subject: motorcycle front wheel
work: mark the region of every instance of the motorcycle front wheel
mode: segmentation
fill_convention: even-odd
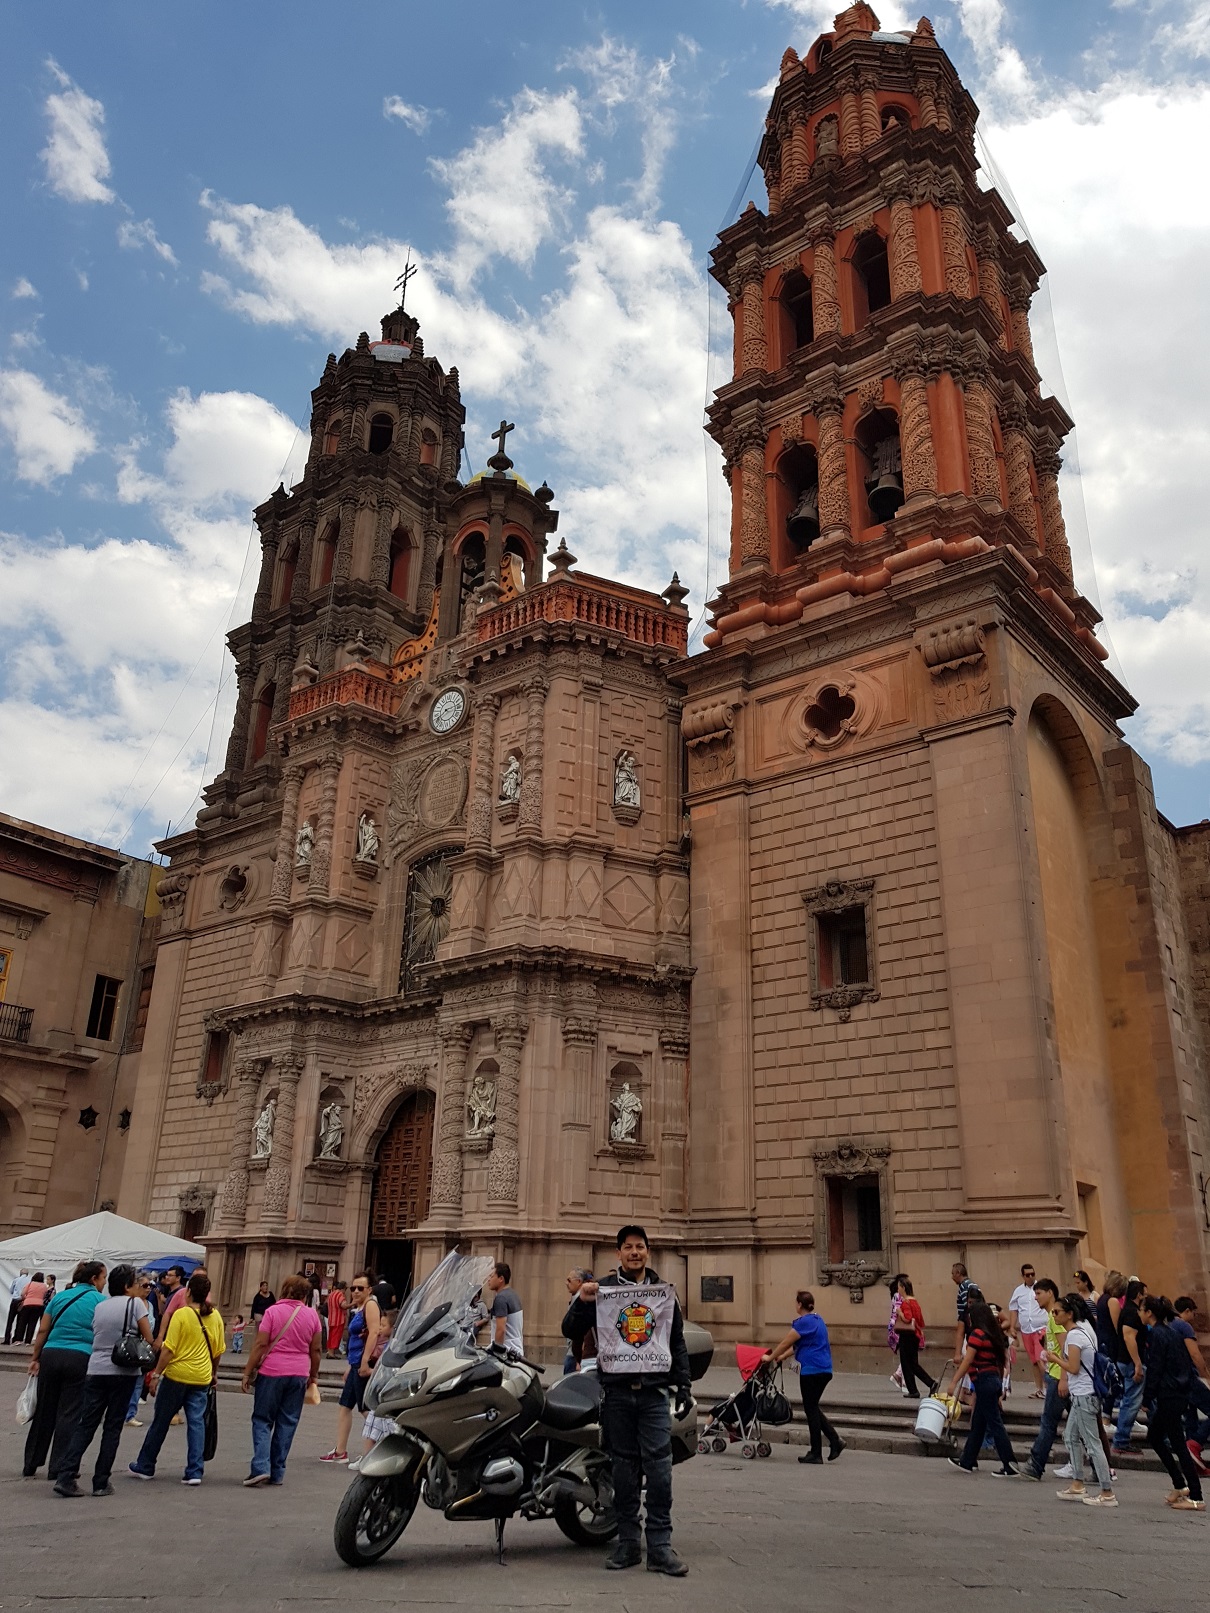
[[[418,1498],[418,1490],[414,1479],[408,1474],[379,1478],[357,1476],[350,1485],[337,1512],[334,1528],[334,1542],[337,1553],[346,1564],[353,1567],[367,1566],[377,1561],[397,1542],[413,1516]]]

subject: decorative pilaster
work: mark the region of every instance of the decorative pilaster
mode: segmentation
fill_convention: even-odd
[[[888,251],[891,294],[894,299],[921,292],[923,288],[914,215],[909,191],[905,183],[903,188],[895,190],[891,197],[890,206],[891,219]]]
[[[1029,319],[1031,296],[1028,286],[1019,280],[1010,286],[1008,296],[1010,310],[1012,346],[1025,357],[1031,366],[1036,368]]]
[[[999,508],[1001,501],[1001,485],[992,427],[991,400],[984,373],[973,372],[968,374],[963,383],[963,397],[967,442],[969,454],[971,491],[976,498],[990,502]]]
[[[839,334],[841,327],[841,315],[835,257],[834,226],[830,215],[812,224],[810,238],[814,251],[812,286],[812,309],[816,338],[829,332]]]
[[[1058,477],[1061,466],[1061,459],[1056,445],[1051,444],[1034,456],[1044,537],[1044,550],[1046,557],[1068,582],[1074,584],[1072,562],[1058,488]]]
[[[386,587],[390,580],[390,548],[393,525],[394,505],[386,494],[379,494],[377,503],[375,532],[370,567],[370,582]]]
[[[466,1128],[465,1101],[467,1052],[475,1033],[471,1023],[443,1023],[437,1028],[441,1044],[441,1100],[438,1155],[434,1162],[431,1195],[433,1210],[461,1211],[462,1202],[462,1140]]]
[[[741,517],[740,550],[742,564],[767,565],[769,556],[769,543],[763,433],[755,426],[745,431],[736,443],[740,458],[741,496]]]
[[[900,443],[905,502],[934,494],[937,487],[937,468],[933,442],[926,379],[918,369],[902,370],[899,376],[901,404],[900,423]]]
[[[333,577],[335,581],[344,581],[350,577],[352,553],[358,508],[358,500],[353,497],[344,497],[340,505],[340,522],[336,553],[334,560]]]
[[[526,685],[527,717],[523,755],[522,777],[519,810],[517,825],[518,831],[540,832],[542,827],[542,796],[545,702],[548,684],[544,678],[536,677]]]
[[[310,592],[314,549],[315,523],[313,519],[302,521],[299,531],[299,549],[291,592],[291,601],[297,603],[305,602]]]
[[[996,324],[998,344],[1003,348],[1008,347],[1004,326],[1004,304],[1001,266],[998,259],[995,238],[990,231],[986,231],[977,246],[978,266],[979,296],[993,316]]]
[[[272,1150],[263,1188],[262,1218],[266,1225],[278,1230],[284,1230],[289,1211],[298,1087],[305,1060],[302,1054],[289,1054],[275,1062],[278,1085],[278,1101],[273,1130]]]
[[[847,159],[859,155],[862,147],[861,116],[858,82],[855,75],[850,75],[841,83],[840,110],[840,142],[842,158]]]
[[[814,409],[818,425],[819,515],[821,536],[849,536],[851,519],[845,446],[842,426],[843,402],[837,395],[829,395],[819,400]]]
[[[522,1014],[504,1014],[493,1021],[498,1067],[496,1122],[493,1146],[488,1163],[488,1201],[493,1204],[516,1206],[519,1183],[519,1080],[522,1052],[528,1029],[528,1019]]]
[[[1001,411],[1006,476],[1010,513],[1018,520],[1035,544],[1039,543],[1037,516],[1030,470],[1032,456],[1029,442],[1025,432],[1025,418],[1023,412],[1013,407]]]
[[[955,187],[943,193],[941,211],[941,231],[946,291],[965,300],[971,297],[971,276],[967,250],[968,236],[959,190]]]
[[[587,1207],[588,1173],[592,1123],[591,1104],[593,1065],[597,1036],[597,1021],[586,1018],[571,1018],[564,1021],[562,1032],[565,1049],[567,1076],[564,1086],[563,1151],[563,1208],[584,1211]]]
[[[745,373],[764,372],[767,364],[767,349],[765,329],[763,272],[758,263],[744,266],[742,333],[743,331],[743,369]]]
[[[253,691],[255,680],[254,670],[249,666],[237,669],[237,699],[233,725],[226,752],[225,771],[232,772],[242,770],[247,752]]]
[[[493,805],[495,797],[494,760],[494,732],[500,701],[496,695],[481,696],[476,704],[472,758],[471,801],[468,814],[466,850],[490,848]]]
[[[312,858],[309,885],[312,894],[324,896],[329,895],[336,804],[340,774],[343,758],[339,751],[328,751],[322,758],[321,795],[315,844]]]
[[[287,649],[277,656],[274,673],[275,681],[275,691],[270,723],[271,732],[276,731],[288,718],[294,662],[292,654]],[[279,748],[277,740],[273,738],[271,745],[275,751]]]
[[[301,764],[291,764],[285,769],[283,777],[282,813],[279,828],[271,887],[271,901],[275,904],[288,902],[292,888],[294,869],[294,856],[299,796],[305,769]]]
[[[788,146],[791,167],[790,172],[791,176],[789,186],[783,186],[783,193],[786,188],[795,189],[804,186],[809,182],[811,169],[809,154],[807,123],[799,118],[791,124]],[[783,151],[787,150],[787,144],[783,144]]]
[[[862,79],[860,90],[860,123],[862,144],[863,148],[876,143],[882,135],[881,120],[878,107],[875,83],[872,79]]]
[[[271,607],[273,579],[275,574],[277,553],[280,534],[276,517],[261,538],[262,562],[252,605],[252,619],[259,622]]]
[[[668,1211],[674,1214],[684,1213],[687,1208],[685,1171],[688,1124],[688,1103],[687,1064],[689,1053],[689,1036],[686,1028],[665,1028],[658,1033],[661,1053],[660,1104],[660,1147],[662,1200]]]
[[[214,1222],[215,1232],[239,1233],[244,1230],[249,1179],[248,1166],[260,1085],[267,1059],[244,1060],[235,1065],[233,1085],[236,1096],[235,1122],[229,1146],[228,1168],[223,1183]]]

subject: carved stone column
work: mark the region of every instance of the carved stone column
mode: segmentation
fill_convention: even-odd
[[[314,849],[312,855],[309,889],[312,894],[325,896],[329,894],[337,793],[343,758],[341,752],[331,751],[325,754],[321,762],[322,771],[321,794]]]
[[[741,520],[740,543],[741,564],[767,565],[769,555],[769,542],[764,455],[764,435],[757,426],[744,431],[737,441],[737,448],[740,458],[741,496]]]
[[[468,813],[466,849],[489,849],[491,843],[493,806],[496,790],[494,774],[494,732],[500,701],[496,695],[482,696],[476,703],[472,759],[471,801]]]
[[[254,620],[260,621],[270,609],[280,531],[276,517],[261,538],[262,562],[253,601],[252,614]]]
[[[905,186],[892,194],[890,206],[891,221],[888,248],[891,295],[894,299],[921,292],[923,288],[914,215],[909,191]]]
[[[975,371],[967,374],[963,384],[964,411],[970,466],[970,486],[975,497],[1000,507],[1002,493],[992,425],[991,400],[985,373]]]
[[[275,904],[288,902],[292,890],[299,795],[306,768],[299,764],[289,764],[283,774],[282,812],[277,841],[271,888],[271,899]]]
[[[307,598],[311,590],[311,577],[314,551],[315,523],[313,519],[301,521],[299,532],[299,549],[291,592],[291,601],[302,604]]]
[[[519,1184],[519,1080],[522,1052],[528,1029],[528,1020],[523,1014],[504,1014],[493,1021],[498,1067],[496,1121],[493,1146],[488,1163],[488,1199],[491,1204],[513,1206],[517,1203]]]
[[[861,116],[858,83],[856,75],[849,75],[841,81],[840,124],[840,145],[842,158],[846,159],[859,155],[862,148]]]
[[[851,517],[845,446],[842,427],[843,403],[839,396],[827,396],[818,402],[814,410],[818,424],[819,517],[822,536],[849,536]]]
[[[1071,555],[1066,533],[1057,480],[1061,466],[1061,459],[1056,445],[1051,444],[1034,455],[1044,536],[1044,551],[1047,558],[1069,583],[1074,583]]]
[[[765,327],[763,271],[759,264],[748,264],[743,267],[743,314],[742,319],[743,345],[742,360],[744,373],[765,371],[767,363],[767,349]]]
[[[788,145],[791,161],[792,187],[796,188],[806,185],[810,179],[811,169],[808,140],[808,129],[805,121],[797,120],[792,123]],[[783,152],[787,149],[783,144]]]
[[[916,94],[920,112],[921,127],[937,126],[938,121],[938,112],[932,84],[925,79],[917,80],[916,89]]]
[[[916,369],[907,369],[899,374],[901,403],[900,422],[900,442],[905,501],[934,495],[937,487],[937,469],[932,434],[927,385],[924,374]]]
[[[438,1154],[434,1162],[431,1195],[432,1209],[460,1212],[462,1204],[462,1141],[466,1128],[465,1100],[467,1052],[474,1035],[474,1026],[468,1023],[443,1023],[437,1029],[441,1041],[440,1112]]]
[[[862,78],[860,89],[860,123],[862,144],[863,148],[872,145],[881,137],[882,131],[875,84],[873,79]]]
[[[987,229],[981,237],[977,247],[979,296],[992,314],[996,324],[998,344],[1003,348],[1008,347],[1004,326],[1004,313],[1002,273],[997,254],[997,244],[991,231]]]
[[[972,292],[969,260],[967,251],[968,235],[965,217],[962,209],[960,191],[955,187],[942,193],[941,231],[946,291],[958,297],[969,300]]]
[[[235,1121],[228,1152],[228,1168],[222,1185],[214,1222],[215,1232],[238,1233],[244,1231],[249,1180],[248,1169],[259,1089],[267,1059],[243,1060],[235,1065],[233,1084],[236,1100]]]
[[[352,554],[358,509],[358,499],[346,496],[340,503],[340,524],[333,570],[333,578],[337,581],[347,580],[350,575]]]
[[[671,1214],[684,1213],[687,1208],[685,1170],[688,1127],[687,1064],[689,1053],[689,1038],[687,1028],[660,1030],[661,1072],[659,1089],[661,1188],[663,1202]]]
[[[250,667],[237,668],[237,700],[232,729],[227,748],[225,762],[225,771],[230,772],[242,770],[247,752],[253,691],[255,679],[254,670]]]
[[[275,664],[275,691],[270,723],[271,731],[276,729],[288,719],[294,661],[291,653],[287,649],[277,656]],[[280,748],[275,738],[272,742],[275,751]]]
[[[527,717],[523,755],[521,791],[517,824],[518,831],[540,832],[542,827],[543,789],[544,724],[547,684],[544,678],[536,677],[526,685]]]
[[[586,1210],[592,1121],[591,1104],[594,1056],[597,1037],[596,1020],[585,1018],[570,1018],[564,1022],[562,1031],[568,1076],[564,1088],[562,1206],[569,1210]]]
[[[1036,508],[1030,471],[1032,457],[1030,445],[1025,432],[1024,412],[1011,406],[1001,412],[1006,477],[1010,512],[1023,526],[1030,539],[1040,546]]]
[[[839,333],[841,329],[841,314],[835,257],[834,226],[830,216],[812,224],[810,238],[814,251],[812,283],[812,308],[815,332],[817,337],[829,332]]]
[[[1027,285],[1018,281],[1011,286],[1008,293],[1013,347],[1023,355],[1032,367],[1036,367],[1029,321],[1031,294]]]
[[[370,582],[386,587],[390,580],[390,549],[393,526],[394,505],[390,498],[380,493],[377,502],[375,533],[370,566]]]
[[[262,1218],[267,1227],[283,1231],[289,1213],[298,1086],[305,1060],[301,1054],[289,1054],[275,1062],[278,1085],[278,1099],[273,1131],[271,1152],[263,1189]]]

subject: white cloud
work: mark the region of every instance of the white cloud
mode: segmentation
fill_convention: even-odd
[[[819,33],[832,31],[834,19],[845,7],[844,0],[765,0],[765,5],[774,10],[787,10],[801,19],[811,30],[808,45]],[[914,20],[903,0],[880,0],[873,6],[883,31],[896,31],[913,27]]]
[[[20,277],[14,285],[10,294],[14,300],[35,299],[40,295],[27,277]]]
[[[980,91],[981,98],[988,107],[1001,103],[1022,108],[1029,105],[1037,92],[1033,77],[1016,47],[1004,37],[1006,14],[1004,0],[952,0],[959,14],[960,26],[971,45],[984,76]]]
[[[450,159],[433,159],[430,166],[449,191],[446,207],[454,235],[454,249],[441,260],[443,270],[457,290],[465,290],[480,270],[498,256],[527,268],[533,263],[538,247],[564,223],[573,198],[571,191],[555,182],[545,166],[548,158],[576,159],[584,153],[584,137],[578,98],[573,90],[555,93],[520,90],[499,126],[479,131],[473,142]]]
[[[416,134],[424,133],[429,127],[432,115],[429,109],[423,106],[408,104],[395,94],[384,98],[383,109],[384,117],[401,121]]]
[[[677,124],[671,101],[675,83],[674,73],[677,62],[675,54],[649,61],[634,48],[605,35],[596,46],[581,48],[564,60],[562,66],[583,72],[590,82],[596,101],[611,121],[614,115],[623,109],[638,120],[642,133],[643,162],[641,174],[632,186],[635,202],[641,209],[651,209],[658,205],[666,160],[677,138]],[[686,41],[686,49],[693,52],[697,48]]]
[[[55,479],[69,474],[79,460],[96,450],[96,437],[77,407],[66,398],[50,390],[36,375],[21,369],[0,370],[0,430],[7,436],[15,458],[15,471],[18,479],[48,487]]]
[[[178,259],[170,246],[159,238],[151,220],[147,219],[137,222],[128,220],[118,225],[117,238],[120,247],[127,250],[138,250],[147,246],[162,259],[174,267],[178,266]]]
[[[112,171],[103,136],[105,113],[101,102],[89,96],[51,59],[47,65],[61,89],[47,97],[45,110],[50,122],[50,134],[41,154],[52,190],[69,201],[110,203],[115,200],[115,192],[103,182]]]

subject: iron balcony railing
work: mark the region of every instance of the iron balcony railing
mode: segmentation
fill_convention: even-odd
[[[34,1009],[13,1004],[0,1003],[0,1040],[29,1043]]]

